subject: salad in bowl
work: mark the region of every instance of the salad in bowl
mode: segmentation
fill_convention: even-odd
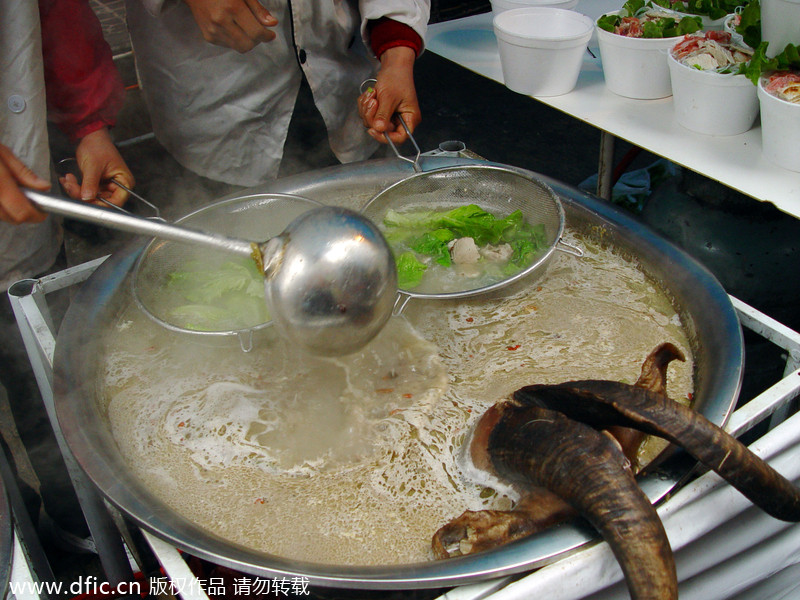
[[[680,15],[666,10],[649,0],[628,0],[623,6],[621,10],[601,16],[597,22],[598,28],[611,33],[625,37],[640,38],[672,38],[699,31],[702,27],[700,18],[686,15]]]
[[[766,92],[781,100],[791,103],[800,105],[800,71],[777,71],[765,75],[762,82],[763,87]]]
[[[687,35],[671,49],[672,57],[683,65],[700,70],[738,74],[743,72],[743,65],[751,60],[754,50],[742,42],[741,37],[727,32],[709,31],[702,33]]]
[[[607,89],[620,96],[637,99],[653,99],[667,97],[672,94],[669,70],[667,64],[667,53],[683,35],[699,31],[701,26],[699,17],[681,16],[670,13],[646,0],[628,0],[620,10],[603,15],[596,21],[596,30],[604,76]]]
[[[673,105],[677,122],[691,131],[708,135],[736,135],[749,130],[756,120],[759,105],[755,88],[744,74],[746,66],[752,58],[753,50],[744,44],[739,35],[713,30],[687,35],[671,49],[668,60],[674,99]]]

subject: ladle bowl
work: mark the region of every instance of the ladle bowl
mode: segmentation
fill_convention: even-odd
[[[295,345],[314,355],[335,356],[351,353],[366,345],[381,329],[391,315],[397,292],[397,273],[391,250],[377,227],[361,214],[343,207],[321,206],[300,215],[280,234],[262,243],[232,238],[124,213],[32,190],[25,190],[26,197],[40,210],[118,230],[204,247],[252,258],[265,276],[265,295],[270,315],[279,332]]]
[[[377,334],[391,315],[397,292],[397,272],[392,254],[383,236],[374,224],[361,215],[348,209],[326,207],[308,211],[292,221],[283,233],[269,241],[265,253],[266,298],[274,323],[286,338],[316,355],[339,355],[354,352],[362,347]]]

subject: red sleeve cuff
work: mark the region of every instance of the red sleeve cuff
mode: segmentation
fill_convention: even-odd
[[[419,56],[423,46],[422,38],[409,26],[394,20],[387,17],[384,17],[378,20],[370,22],[369,30],[370,36],[370,43],[372,50],[376,57],[380,58],[383,53],[390,48],[400,46],[404,46],[412,48],[415,52],[416,56]]]
[[[74,141],[104,126],[112,126],[124,102],[125,94],[123,83],[114,63],[111,50],[103,36],[102,27],[87,0],[39,0],[41,25],[45,83],[49,118]]]

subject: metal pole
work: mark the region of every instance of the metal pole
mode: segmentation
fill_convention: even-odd
[[[615,143],[615,137],[611,134],[605,131],[601,131],[598,171],[597,193],[598,197],[607,200],[611,200],[613,185],[613,163]]]
[[[48,314],[41,312],[45,305],[44,292],[38,284],[38,280],[26,280],[15,284],[9,289],[8,294],[41,394],[46,411],[57,442],[109,583],[114,586],[120,583],[132,581],[133,572],[120,536],[99,493],[77,463],[66,444],[56,416],[53,391],[53,353],[55,346],[55,329]]]

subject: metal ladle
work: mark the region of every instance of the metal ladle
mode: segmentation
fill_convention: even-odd
[[[210,248],[254,259],[265,278],[266,299],[272,320],[286,339],[312,354],[330,356],[348,354],[361,348],[377,334],[391,315],[397,292],[397,276],[394,260],[388,244],[376,226],[362,215],[346,208],[328,206],[313,209],[294,219],[282,233],[264,242],[252,242],[209,233],[145,218],[32,190],[24,190],[26,197],[40,210],[118,230]]]

